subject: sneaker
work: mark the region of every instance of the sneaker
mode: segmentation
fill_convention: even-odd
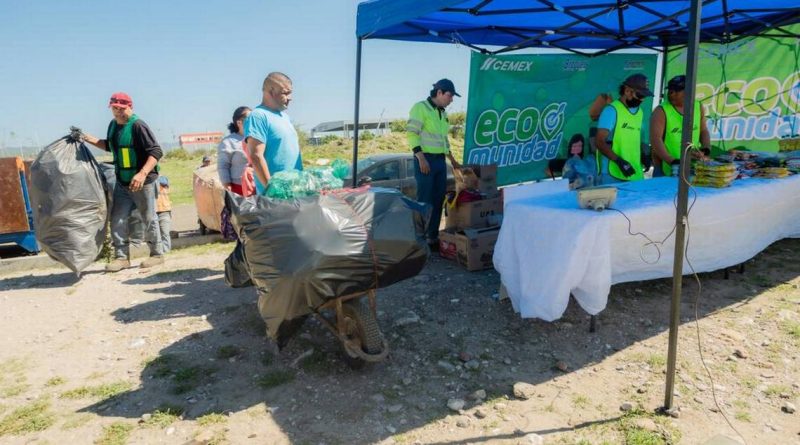
[[[140,265],[141,268],[149,268],[154,266],[159,265],[164,263],[164,259],[163,255],[158,255],[156,256],[151,256],[142,262]]]
[[[113,273],[121,271],[122,269],[130,267],[130,261],[122,258],[118,258],[109,263],[105,267],[105,271]]]

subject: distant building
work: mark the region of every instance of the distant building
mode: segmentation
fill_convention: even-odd
[[[309,141],[313,144],[318,143],[325,135],[334,135],[346,138],[351,138],[355,126],[353,120],[347,121],[336,121],[324,122],[317,125],[310,130],[310,134]],[[390,120],[382,119],[366,119],[359,122],[359,133],[365,131],[369,131],[374,134],[379,135],[385,134],[389,132],[389,126]]]
[[[193,133],[181,134],[179,137],[179,143],[182,148],[189,149],[200,148],[203,146],[217,146],[224,136],[223,132],[203,132],[201,133]]]

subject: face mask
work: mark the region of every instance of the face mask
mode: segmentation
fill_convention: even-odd
[[[632,108],[638,107],[641,105],[642,101],[641,99],[635,98],[631,98],[627,100],[627,105]]]

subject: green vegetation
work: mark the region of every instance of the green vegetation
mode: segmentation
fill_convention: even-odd
[[[29,364],[26,359],[16,358],[11,358],[0,363],[0,397],[4,398],[13,397],[21,394],[30,387],[26,382],[26,377],[24,373]]]
[[[217,351],[216,357],[219,359],[227,359],[232,358],[238,356],[242,354],[242,349],[234,345],[227,345],[220,347]]]
[[[181,407],[172,405],[164,405],[152,413],[150,418],[143,422],[143,425],[147,427],[158,427],[163,428],[173,423],[178,420],[185,410]]]
[[[227,422],[227,416],[220,413],[209,413],[204,415],[197,418],[197,424],[201,426],[205,426],[217,424],[221,424]]]
[[[199,365],[182,368],[176,371],[173,377],[174,385],[172,391],[175,394],[182,394],[190,391],[210,381],[211,377],[215,370],[214,368]]]
[[[122,445],[126,444],[131,432],[134,428],[134,426],[128,423],[122,422],[116,422],[103,428],[103,435],[94,443],[97,445]]]
[[[8,434],[17,435],[38,431],[42,431],[50,427],[55,421],[53,414],[49,411],[50,403],[46,400],[38,400],[18,408],[0,420],[0,437]]]
[[[256,383],[261,387],[267,389],[276,387],[290,382],[294,380],[295,376],[293,372],[288,370],[274,370],[268,372],[256,380]]]
[[[50,378],[45,384],[46,387],[49,387],[61,385],[65,383],[66,383],[66,381],[63,377],[57,376],[56,377]]]
[[[95,386],[85,386],[73,389],[65,392],[60,395],[60,398],[70,399],[97,398],[106,399],[116,396],[125,392],[132,388],[132,384],[127,381],[119,381]]]
[[[573,401],[573,406],[577,408],[583,408],[589,405],[589,399],[586,397],[582,395],[575,395],[573,398],[572,403]]]
[[[331,369],[330,365],[325,354],[315,348],[311,355],[301,360],[300,365],[303,370],[312,373],[321,374],[325,373]]]

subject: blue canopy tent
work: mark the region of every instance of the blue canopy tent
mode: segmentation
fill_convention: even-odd
[[[528,48],[553,48],[592,57],[627,48],[647,48],[662,52],[677,46],[687,46],[686,97],[695,97],[698,46],[700,42],[729,43],[745,37],[762,36],[800,38],[800,36],[780,27],[800,22],[800,11],[795,0],[694,0],[688,1],[654,0],[372,0],[359,4],[356,30],[357,44],[354,122],[358,129],[362,43],[365,39],[380,39],[457,44],[485,53],[498,54]],[[666,388],[664,409],[672,409],[686,227],[689,183],[682,179],[679,183],[676,220],[674,272]],[[691,140],[693,107],[686,107],[681,146],[688,147]],[[353,181],[357,179],[358,133],[356,129],[353,150]],[[682,156],[680,177],[685,178],[689,167],[689,156]]]

